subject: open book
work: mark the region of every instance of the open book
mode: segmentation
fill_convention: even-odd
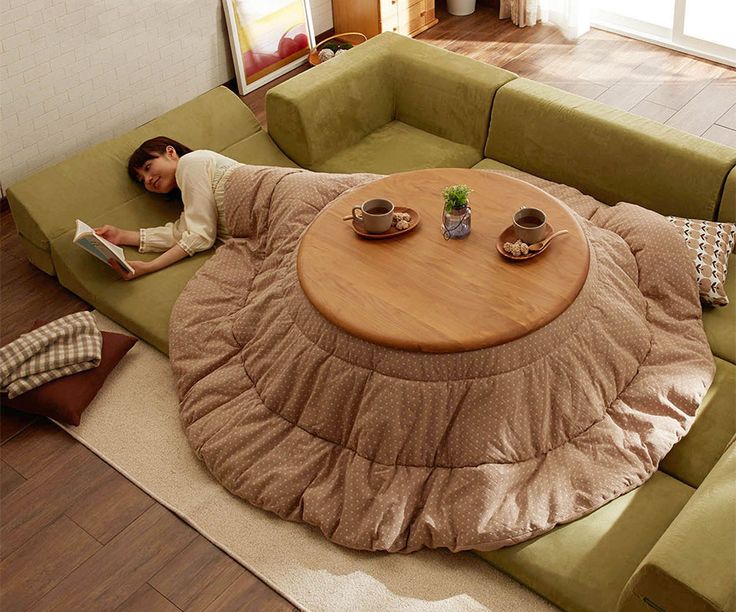
[[[110,265],[109,260],[114,259],[126,270],[131,273],[136,272],[127,262],[125,258],[123,249],[95,233],[93,228],[78,219],[76,221],[76,232],[73,242],[81,247],[102,261]]]

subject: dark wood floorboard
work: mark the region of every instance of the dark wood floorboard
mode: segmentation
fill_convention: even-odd
[[[0,443],[3,443],[17,435],[31,424],[39,418],[33,415],[22,413],[0,406]]]
[[[237,580],[243,578],[245,571],[241,566],[228,557],[222,555],[216,547],[202,536],[198,536],[193,542],[149,581],[152,586],[182,610],[199,611],[203,610],[211,604],[228,588]],[[255,581],[254,577],[250,576],[251,581]]]
[[[66,510],[79,499],[84,497],[109,476],[111,468],[95,456],[82,445],[73,444],[58,459],[53,466],[27,480],[8,495],[3,495],[0,501],[0,558],[4,559],[28,541],[34,534],[59,518]],[[0,591],[6,586],[5,580],[1,582]]]
[[[39,419],[33,426],[24,430],[2,446],[2,460],[26,479],[30,479],[37,474],[45,472],[64,459],[65,454],[77,444],[75,440],[69,436],[62,430],[46,419]]]
[[[0,600],[3,612],[29,609],[35,601],[53,589],[72,571],[101,549],[102,545],[67,517],[63,515],[37,532],[25,543],[0,563],[0,576],[5,584],[2,590]]]
[[[172,603],[148,584],[144,584],[129,598],[125,602],[115,609],[115,612],[177,612],[181,610]]]
[[[3,495],[7,495],[23,483],[27,480],[17,472],[10,466],[0,459],[0,491]]]
[[[197,533],[162,506],[157,504],[152,506],[116,537],[68,575],[33,606],[37,610],[65,609],[74,610],[113,610],[124,603],[164,566],[197,537]]]
[[[279,603],[273,602],[269,587],[259,580],[253,580],[251,576],[243,575],[231,584],[221,595],[205,608],[206,612],[235,612],[243,610],[262,610],[270,612],[288,612],[294,608],[286,600]]]
[[[59,428],[43,418],[0,409],[0,610],[64,608],[83,610],[293,610],[292,605]],[[565,41],[553,27],[540,25],[522,30],[496,18],[495,10],[481,5],[471,17],[452,17],[439,5],[439,24],[418,37],[422,40],[566,90],[601,101],[720,142],[736,146],[736,70],[679,53],[594,29],[576,42]],[[27,262],[8,209],[0,210],[0,345],[28,330],[35,319],[52,319],[90,307]],[[304,66],[243,98],[265,127],[265,93],[271,86],[308,69]]]
[[[80,496],[64,511],[67,516],[104,546],[147,510],[157,502],[111,467],[106,473],[106,477],[102,480],[84,496]]]

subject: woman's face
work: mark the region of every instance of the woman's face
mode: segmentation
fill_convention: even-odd
[[[148,191],[156,193],[168,193],[177,187],[175,175],[178,163],[179,157],[174,148],[169,146],[163,154],[148,160],[138,170],[138,175],[140,180]]]

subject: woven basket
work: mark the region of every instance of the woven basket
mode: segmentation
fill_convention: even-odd
[[[349,43],[355,46],[367,40],[367,38],[364,34],[356,32],[350,32],[348,33],[337,34],[322,41],[310,52],[308,60],[311,65],[315,66],[321,63],[319,57],[319,52],[323,49],[325,44],[331,41],[336,42],[342,42]]]

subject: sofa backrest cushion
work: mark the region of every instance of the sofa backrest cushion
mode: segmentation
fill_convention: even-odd
[[[736,222],[736,168],[734,168],[727,177],[722,197],[718,211],[717,219],[722,222]]]
[[[736,164],[736,149],[717,144],[638,116],[520,77],[499,88],[494,102],[485,156],[544,178],[572,186],[608,204],[624,201],[633,202],[664,214],[701,219],[714,219],[722,196],[726,177]]]
[[[11,186],[8,195],[15,224],[25,242],[34,246],[42,253],[49,250],[49,242],[73,228],[76,217],[85,220],[99,218],[101,213],[118,208],[125,203],[142,196],[153,201],[161,197],[148,194],[127,176],[127,162],[131,153],[146,139],[159,135],[165,135],[180,141],[191,148],[205,148],[221,151],[262,129],[256,118],[237,96],[225,87],[218,87],[128,133],[94,146],[60,163],[45,169]],[[47,261],[39,261],[40,267],[49,273],[53,272],[50,255]]]
[[[394,81],[387,77],[391,70],[388,50],[377,37],[345,53],[325,62],[274,87],[267,92],[266,99],[269,134],[283,152],[302,167],[311,168],[340,151],[355,144],[374,131],[391,121],[394,115]]]
[[[467,145],[482,153],[486,141],[492,103],[497,90],[503,85],[518,77],[510,72],[445,50],[432,45],[394,34],[388,34],[385,41],[390,44],[392,76],[395,86],[396,106],[395,119],[457,143]]]

